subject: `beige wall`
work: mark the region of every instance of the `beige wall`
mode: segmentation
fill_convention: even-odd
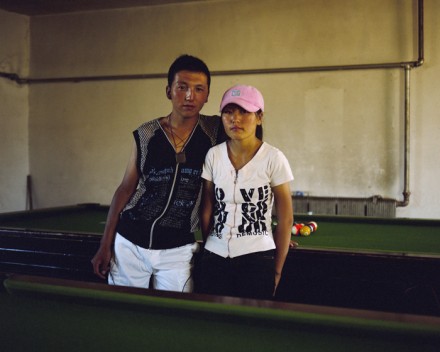
[[[212,71],[412,61],[417,58],[416,1],[406,0],[258,1],[217,1],[31,18],[31,56],[30,75],[35,78],[164,73],[175,56],[186,52],[199,56],[207,62]],[[202,112],[216,114],[222,92],[237,82],[256,85],[262,91],[266,101],[265,140],[283,150],[290,160],[296,178],[292,188],[318,196],[368,197],[376,194],[402,200],[403,182],[403,73],[401,69],[213,76],[210,100]],[[33,84],[29,86],[30,172],[33,178],[35,207],[44,207],[86,202],[109,203],[114,190],[122,176],[132,143],[131,131],[144,121],[167,114],[171,108],[165,96],[165,79],[139,80]],[[440,13],[440,2],[425,0],[425,65],[411,71],[411,144],[410,205],[405,208],[398,208],[397,216],[439,218],[440,208],[437,181],[440,176],[440,166],[436,160],[440,147],[436,140],[440,128],[439,107],[436,85],[440,77],[440,49],[437,45],[440,29],[436,19]],[[23,177],[18,172],[10,177]]]
[[[0,212],[17,210],[26,208],[26,178],[29,172],[28,129],[28,87],[16,84],[11,80],[0,78],[0,208]],[[0,72],[11,73],[27,76],[29,67],[29,17],[9,13],[4,11],[0,11]]]

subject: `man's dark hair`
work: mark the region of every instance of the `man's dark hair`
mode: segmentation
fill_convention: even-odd
[[[196,57],[189,55],[185,54],[178,57],[172,64],[169,69],[168,74],[168,86],[171,87],[175,77],[176,73],[182,71],[199,72],[203,73],[207,76],[208,88],[210,88],[211,78],[210,72],[207,66],[203,61]]]

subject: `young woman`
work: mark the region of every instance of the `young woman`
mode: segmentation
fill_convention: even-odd
[[[224,94],[220,108],[223,126],[228,137],[227,141],[210,149],[207,154],[202,174],[203,184],[201,215],[202,232],[205,242],[205,250],[202,257],[201,280],[201,291],[205,293],[264,299],[270,299],[274,294],[281,277],[283,267],[289,248],[293,218],[292,200],[289,183],[294,179],[288,162],[283,153],[274,147],[262,141],[262,125],[264,106],[264,101],[260,92],[252,86],[239,85],[231,88]],[[271,229],[273,204],[276,210],[278,225],[273,234]]]

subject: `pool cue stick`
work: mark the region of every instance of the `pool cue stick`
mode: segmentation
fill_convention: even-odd
[[[29,210],[33,210],[33,205],[32,192],[32,188],[31,175],[27,175],[27,182],[26,190],[27,188],[26,197],[26,206],[27,206]]]

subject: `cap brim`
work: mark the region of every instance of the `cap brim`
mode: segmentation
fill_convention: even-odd
[[[251,103],[248,102],[240,99],[229,99],[226,101],[221,103],[220,112],[222,112],[224,108],[225,107],[230,104],[234,104],[239,106],[245,110],[249,112],[256,112],[260,110],[260,108]]]

